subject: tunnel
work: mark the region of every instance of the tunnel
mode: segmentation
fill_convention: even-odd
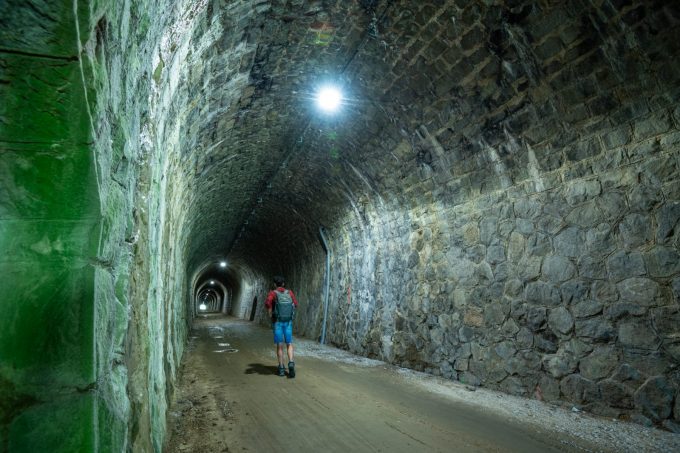
[[[680,3],[660,0],[309,0],[3,0],[0,7],[0,451],[162,451],[168,436],[167,418],[194,321],[205,316],[227,316],[267,328],[270,322],[264,302],[274,275],[283,275],[299,300],[294,335],[445,380],[554,404],[680,433]],[[334,89],[331,105],[318,103],[320,91]]]

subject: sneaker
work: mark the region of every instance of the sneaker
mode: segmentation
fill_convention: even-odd
[[[278,370],[278,376],[285,376],[285,367],[283,365],[279,365]]]
[[[294,378],[295,376],[295,365],[292,361],[288,363],[289,377],[290,378]]]

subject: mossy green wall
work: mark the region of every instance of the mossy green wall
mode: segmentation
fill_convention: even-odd
[[[184,56],[189,52],[194,17],[200,17],[206,2],[162,0],[156,2],[104,0],[6,0],[0,4],[0,248],[0,451],[160,451],[165,437],[165,418],[187,333],[187,262],[186,174],[176,158],[190,136],[181,129],[187,118],[174,114],[177,107],[186,104],[188,93],[174,75],[188,71],[183,58],[170,58],[179,45]]]
[[[95,271],[101,264],[96,257],[100,234],[100,218],[97,177],[91,145],[91,129],[82,72],[78,57],[78,18],[87,23],[87,9],[73,1],[25,2],[11,0],[0,3],[0,161],[0,401],[0,451],[25,452],[93,451],[96,436],[94,423],[97,404],[93,333],[94,306],[93,301]]]

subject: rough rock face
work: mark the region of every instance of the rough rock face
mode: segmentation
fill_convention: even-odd
[[[68,437],[62,449],[160,451],[165,437],[165,414],[195,304],[194,293],[208,278],[218,278],[227,289],[231,314],[248,317],[254,297],[263,298],[272,274],[283,273],[301,300],[297,331],[318,338],[323,318],[324,254],[317,232],[324,225],[331,253],[328,341],[356,352],[461,381],[671,427],[679,421],[680,305],[679,225],[680,221],[680,65],[680,10],[673,2],[613,1],[430,1],[164,0],[131,2],[10,0],[0,4],[0,175],[0,267],[0,450],[45,451]],[[311,100],[317,87],[329,80],[342,86],[348,98],[337,115],[320,115]],[[47,414],[58,414],[59,423],[46,430]],[[217,259],[227,258],[228,270],[216,269]]]
[[[73,2],[66,8],[58,2],[1,2],[0,7],[0,169],[0,451],[49,451],[57,443],[65,451],[87,450],[93,444],[92,419],[99,400],[91,390],[96,370],[93,347],[94,283],[101,264],[94,258],[100,233],[98,186],[90,144],[92,140],[78,55],[79,44],[74,11],[85,14],[86,8],[74,8]]]
[[[677,36],[677,11],[601,3],[601,10],[576,2],[549,10],[530,4],[487,8],[473,2],[464,7],[388,8],[378,26],[385,51],[365,46],[349,67],[377,86],[385,86],[380,111],[350,133],[348,125],[333,126],[343,134],[352,135],[335,164],[332,152],[324,176],[332,180],[325,203],[314,204],[313,190],[325,191],[324,184],[312,185],[306,202],[285,201],[327,225],[333,251],[329,340],[355,352],[456,379],[531,397],[558,400],[601,414],[666,420],[678,385],[678,219],[678,132],[677,85],[663,55],[677,55],[677,47],[659,42],[658,35]],[[293,266],[308,300],[318,300],[324,265],[318,257],[313,263]],[[313,336],[320,332],[320,312],[316,307],[303,313],[303,333]],[[315,137],[314,149],[335,148],[336,135]],[[302,170],[288,169],[295,181],[311,178],[301,157]],[[271,229],[248,227],[248,234],[264,242]],[[337,209],[332,201],[339,191],[350,203]],[[256,225],[263,225],[271,211],[260,207]],[[427,25],[428,31],[408,27],[409,20]],[[376,82],[376,64],[388,65]],[[650,63],[646,71],[638,65],[643,60]]]

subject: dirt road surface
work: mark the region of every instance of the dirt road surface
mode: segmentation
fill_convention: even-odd
[[[336,452],[349,453],[372,452],[506,452],[623,451],[607,439],[608,427],[601,428],[599,437],[576,436],[562,428],[559,420],[553,424],[559,430],[552,430],[545,422],[551,415],[569,417],[569,412],[536,401],[524,400],[485,390],[473,391],[461,384],[404,370],[381,362],[362,358],[306,340],[295,339],[297,376],[293,379],[277,376],[271,331],[248,322],[229,318],[207,316],[196,320],[182,366],[182,373],[170,414],[168,427],[170,434],[166,453],[187,452]],[[646,448],[630,445],[638,451],[655,451],[653,446]],[[532,403],[543,407],[534,410]],[[621,437],[614,431],[610,437]],[[526,422],[514,415],[522,415]]]

